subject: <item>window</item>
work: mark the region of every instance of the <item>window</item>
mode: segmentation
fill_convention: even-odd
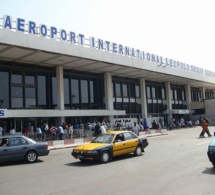
[[[165,89],[163,87],[162,89],[162,99],[166,99],[165,93]]]
[[[140,89],[139,85],[135,85],[135,92],[136,98],[140,98]]]
[[[20,74],[12,74],[11,76],[11,80],[12,84],[22,84],[22,75]]]
[[[22,108],[23,106],[23,91],[22,87],[12,87],[11,90],[11,96],[12,100],[11,104],[12,108]]]
[[[0,89],[4,89],[3,92],[0,93],[0,108],[9,108],[9,73],[7,72],[0,72]]]
[[[57,84],[56,77],[52,77],[52,102],[53,106],[56,106],[57,104]]]
[[[147,95],[147,99],[151,99],[151,94],[150,87],[147,87],[147,93],[146,91]]]
[[[155,99],[156,99],[156,94],[155,87],[152,87],[152,98]]]
[[[119,133],[121,134],[117,134],[115,140],[117,142],[125,141],[124,140],[124,138],[123,133]]]
[[[30,88],[26,87],[25,90],[25,107],[28,108],[35,108],[36,106],[36,99],[35,88]]]
[[[128,97],[128,95],[127,84],[123,84],[122,86],[123,90],[123,97]]]
[[[10,145],[12,146],[27,145],[28,144],[26,140],[21,137],[11,137],[10,140]]]
[[[136,94],[135,95],[136,89],[136,85],[132,83],[128,86],[130,86],[129,90],[130,92],[130,96],[131,98],[135,98]]]
[[[174,93],[174,99],[177,100],[178,100],[177,91],[175,88]]]
[[[135,138],[131,135],[131,133],[130,132],[125,132],[127,133],[124,133],[125,140],[130,140]]]
[[[25,85],[35,85],[35,77],[33,76],[25,76]]]
[[[90,103],[94,103],[95,102],[94,99],[94,82],[92,81],[90,81]]]
[[[70,103],[69,97],[70,97],[69,83],[69,79],[65,78],[67,79],[64,79],[64,103],[65,105],[69,105]]]
[[[74,79],[72,79],[71,82],[71,86],[72,90],[71,88],[72,96],[71,94],[72,99],[72,103],[74,104],[78,104],[79,102],[79,84],[78,80]]]
[[[37,87],[38,99],[37,97],[38,101],[38,106],[39,108],[47,106],[46,105],[46,77],[44,76],[38,76],[37,83]]]
[[[89,103],[88,90],[88,81],[86,80],[81,80],[81,103]]]
[[[121,97],[121,88],[119,83],[116,83],[115,88],[116,86],[116,97]]]

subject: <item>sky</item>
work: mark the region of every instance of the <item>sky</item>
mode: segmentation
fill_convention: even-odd
[[[213,63],[215,47],[215,26],[214,22],[215,18],[214,4],[214,0],[35,0],[0,0],[0,19],[5,15],[11,15],[14,19],[22,18],[28,21],[33,21],[39,24],[44,24],[48,27],[52,26],[74,32],[78,34],[83,34],[87,37],[93,37],[98,38],[137,49],[181,62],[215,72],[215,61]]]

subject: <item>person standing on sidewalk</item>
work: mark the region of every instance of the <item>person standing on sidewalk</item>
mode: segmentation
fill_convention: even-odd
[[[201,122],[202,130],[201,134],[198,136],[201,138],[203,138],[205,133],[205,131],[208,135],[208,137],[211,137],[212,136],[209,131],[208,127],[209,123],[209,119],[208,119],[204,117]]]
[[[42,141],[42,131],[40,126],[38,126],[37,129],[37,137],[39,141]]]
[[[139,132],[140,128],[139,127],[136,123],[137,122],[134,122],[134,126],[132,128],[133,132],[137,135],[139,136]]]
[[[49,130],[52,136],[52,139],[55,140],[57,139],[56,131],[57,131],[56,127],[53,125],[52,124]]]
[[[68,126],[68,130],[69,138],[71,139],[73,136],[73,128],[72,124],[69,124]]]
[[[63,140],[64,138],[64,131],[62,126],[60,124],[57,129],[58,134],[59,136],[59,140]]]
[[[101,133],[106,133],[105,123],[102,123],[100,127]]]

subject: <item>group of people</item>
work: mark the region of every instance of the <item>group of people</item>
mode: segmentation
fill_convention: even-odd
[[[193,122],[190,120],[184,120],[184,118],[179,118],[181,119],[175,118],[174,117],[172,118],[171,119],[169,126],[170,129],[176,129],[180,128],[193,127]]]
[[[53,124],[49,127],[48,123],[45,123],[43,129],[45,130],[41,130],[41,127],[37,128],[38,134],[42,134],[43,132],[44,138],[45,140],[49,134],[50,136],[51,134],[51,139],[54,140],[58,140],[56,139],[62,140],[66,138],[72,138],[73,130],[73,126],[70,124],[68,124],[65,122],[64,121],[62,125],[58,125],[57,127],[54,125]]]
[[[15,135],[16,134],[16,130],[12,127],[10,127],[10,133],[9,131],[10,135]],[[0,136],[3,135],[5,135],[5,131],[3,127],[0,126]]]
[[[34,127],[30,122],[28,126],[24,131],[24,135],[33,139],[39,140],[39,141],[43,140],[47,140],[48,137],[51,137],[52,140],[63,139],[64,139],[66,135],[67,137],[71,138],[72,133],[73,129],[73,127],[71,124],[63,123],[62,125],[58,125],[57,127],[54,125],[53,124],[49,126],[47,122],[46,122],[41,126],[39,126],[35,128]]]

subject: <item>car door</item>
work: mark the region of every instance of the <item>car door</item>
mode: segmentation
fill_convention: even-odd
[[[123,133],[124,137],[126,146],[126,153],[133,153],[135,150],[138,143],[138,138],[134,136],[131,132],[125,132]]]
[[[29,147],[28,144],[28,143],[24,138],[20,137],[10,137],[9,141],[8,154],[10,160],[20,160],[24,159],[24,156]]]
[[[6,146],[0,146],[0,162],[4,162],[9,160],[8,151],[9,146],[7,145],[8,146],[4,145]],[[3,139],[5,139],[8,144],[8,138],[2,138],[1,140],[0,138],[0,145],[3,141]]]
[[[120,133],[116,135],[113,143],[113,156],[117,156],[119,155],[126,154],[126,144],[124,138],[123,133]]]

